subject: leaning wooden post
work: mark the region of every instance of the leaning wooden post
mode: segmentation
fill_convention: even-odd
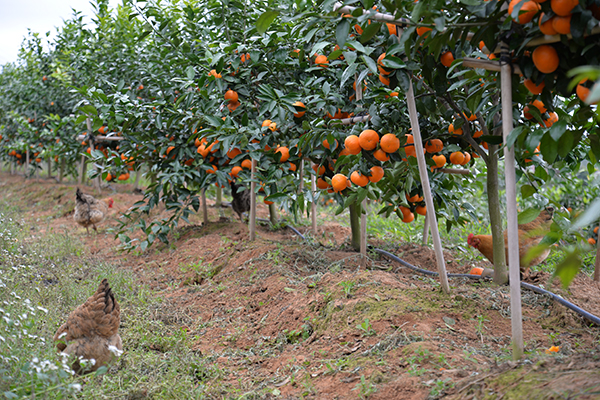
[[[311,174],[311,188],[312,198],[311,211],[312,231],[315,236],[316,236],[318,232],[317,231],[317,220],[316,216],[317,210],[317,205],[315,199],[317,192],[316,180],[316,176],[315,174]],[[312,166],[314,167],[317,165],[313,163],[312,162]]]
[[[62,182],[65,168],[66,166],[66,161],[63,159],[62,158],[59,169],[59,174],[58,178],[59,182]]]
[[[299,183],[298,193],[302,193],[304,188],[304,159],[301,159],[299,168],[300,170],[299,174],[299,178],[300,184]]]
[[[92,126],[91,119],[87,117],[86,122],[88,134],[90,138],[89,142],[91,151],[93,152],[95,148],[94,145],[94,141],[91,137],[92,133]],[[94,180],[94,184],[96,191],[97,195],[101,193],[100,181],[100,177],[96,176]],[[94,165],[94,168],[97,173],[98,169],[96,165]]]
[[[219,209],[221,208],[222,200],[222,190],[221,186],[217,186],[216,193],[216,199],[215,206],[218,210]]]
[[[514,146],[504,150],[505,156],[505,175],[507,210],[508,256],[510,295],[513,354],[513,359],[518,360],[522,357],[524,348],[523,342],[520,277],[519,241],[516,194],[516,180]],[[507,44],[502,42],[501,69],[501,93],[503,141],[508,142],[508,137],[513,129],[513,113],[510,58]]]
[[[48,178],[51,179],[52,177],[52,161],[50,157],[49,157],[47,161],[48,174]]]
[[[594,277],[593,281],[600,282],[600,224],[599,226],[598,233],[597,247],[595,265]]]
[[[79,183],[82,184],[84,183],[85,179],[85,175],[87,174],[86,165],[86,158],[82,153],[81,159],[80,172],[79,179]]]
[[[256,166],[257,164],[255,159],[252,159],[251,169],[250,200],[249,226],[249,240],[253,242],[256,238],[256,184],[255,180]]]
[[[364,199],[360,208],[360,252],[363,263],[366,266],[367,230],[366,199]],[[363,90],[363,86],[362,82],[358,82],[358,74],[355,74],[355,91],[356,101],[362,100]]]

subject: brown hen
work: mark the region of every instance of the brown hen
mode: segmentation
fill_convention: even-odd
[[[518,225],[520,269],[523,273],[527,272],[530,267],[541,263],[547,258],[550,252],[549,248],[527,263],[525,263],[524,259],[530,249],[538,245],[547,233],[552,222],[553,208],[549,207],[540,213],[540,214],[535,220],[525,224]],[[468,244],[481,252],[490,262],[494,263],[493,258],[493,246],[492,235],[474,235],[471,233],[468,237]],[[507,260],[508,258],[508,232],[504,230],[505,252]]]
[[[57,348],[63,352],[78,358],[72,366],[73,370],[79,374],[84,371],[79,362],[80,359],[94,359],[95,363],[88,369],[86,368],[85,372],[93,372],[101,366],[106,365],[112,361],[122,350],[122,340],[118,333],[120,321],[120,307],[113,294],[107,279],[103,279],[95,294],[87,299],[85,303],[76,308],[69,316],[66,323],[61,326],[52,339],[57,342]]]

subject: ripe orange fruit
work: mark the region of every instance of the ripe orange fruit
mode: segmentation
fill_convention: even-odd
[[[449,133],[451,133],[455,135],[462,135],[463,133],[463,132],[462,128],[455,128],[453,124],[450,124],[448,128]]]
[[[300,108],[300,107],[305,109],[306,108],[304,104],[302,103],[303,102],[297,101],[293,103],[293,106]],[[294,112],[294,117],[299,118],[300,118],[305,115],[306,111],[299,111],[295,113]]]
[[[390,35],[396,35],[397,31],[397,28],[395,24],[387,23],[386,24],[387,28]]]
[[[416,30],[416,31],[419,36],[423,36],[426,33],[432,30],[432,28],[424,27],[418,27]]]
[[[325,148],[330,149],[330,145],[327,139],[324,139],[322,143],[322,144]],[[334,140],[334,147],[337,148],[338,144],[337,140],[335,138]]]
[[[372,150],[376,148],[379,141],[379,136],[376,131],[369,129],[365,129],[367,130],[362,131],[359,137],[359,144],[362,149],[367,150]]]
[[[48,79],[47,76],[43,76],[42,79],[44,81],[46,81]]]
[[[590,89],[582,85],[587,81],[587,79],[583,79],[585,80],[580,81],[576,88],[576,93],[578,97],[581,101],[585,102],[585,101],[589,95],[590,91]]]
[[[474,121],[478,118],[477,117],[476,115],[471,113],[470,111],[469,113],[469,117],[464,111],[463,114],[468,121]]]
[[[329,188],[329,184],[323,179],[319,177],[317,180],[316,184],[317,188],[322,190],[327,189]]]
[[[326,170],[324,166],[320,166],[315,164],[315,165],[312,166],[312,168],[315,172],[318,175],[322,175],[324,174]]]
[[[266,199],[266,198],[263,200],[264,204],[269,205],[275,204],[273,203],[275,202]]]
[[[317,55],[315,59],[315,64],[323,68],[328,68],[328,65],[327,65],[329,62],[327,56],[323,55]]]
[[[537,85],[530,79],[525,79],[523,83],[524,83],[524,85],[532,94],[537,95],[541,94],[545,85],[546,84],[542,81],[539,85]]]
[[[117,179],[121,181],[124,181],[129,179],[130,175],[129,173],[122,173],[124,174],[120,174]]]
[[[542,22],[545,15],[544,13],[540,13],[538,25],[541,33],[545,35],[553,35],[557,34],[556,30],[553,27],[553,21],[554,17],[552,17],[546,21]]]
[[[425,147],[426,152],[431,153],[435,153],[439,152],[443,150],[443,142],[439,139],[431,139],[426,142]]]
[[[596,244],[596,240],[593,238],[588,238],[587,240],[589,244],[594,245]]]
[[[478,138],[482,136],[483,135],[483,131],[479,130],[480,131],[476,131],[473,135],[473,138]]]
[[[230,102],[234,102],[234,103],[238,102],[239,98],[238,93],[230,89],[225,93],[224,97],[226,101],[227,100]]]
[[[395,135],[391,133],[388,133],[382,136],[380,143],[380,147],[384,152],[388,153],[392,153],[397,152],[400,146],[400,142],[396,135]]]
[[[138,90],[143,90],[144,88],[143,84],[140,84],[138,88]]]
[[[369,181],[373,183],[377,183],[378,182],[382,179],[384,175],[384,171],[382,167],[378,166],[374,166],[370,168],[371,176],[368,177]]]
[[[544,120],[544,126],[549,127],[551,127],[554,123],[558,121],[558,116],[556,112],[549,112],[549,118]]]
[[[410,210],[410,209],[404,206],[400,206],[399,208],[403,216],[402,221],[406,223],[409,223],[413,221],[414,219],[414,215]]]
[[[570,14],[566,16],[555,16],[552,20],[552,26],[555,31],[560,34],[570,34],[571,28],[571,14]]]
[[[107,132],[108,128],[107,126],[103,126],[99,128],[98,131],[101,134],[105,134],[103,133]]]
[[[241,150],[237,148],[233,148],[226,153],[228,158],[232,159],[241,154]]]
[[[392,72],[383,68],[382,60],[385,58],[386,54],[387,53],[383,53],[378,57],[377,62],[377,64],[379,72],[384,75],[388,75]],[[356,91],[356,88],[355,89]]]
[[[475,267],[471,269],[469,273],[471,275],[482,275],[484,269],[479,267]]]
[[[334,192],[340,192],[347,188],[348,186],[348,180],[346,176],[338,173],[332,177],[331,182]]]
[[[214,69],[210,71],[208,75],[217,78],[217,79],[222,78],[222,76],[219,72],[218,74],[215,69]]]
[[[375,158],[380,161],[383,162],[389,161],[389,158],[388,154],[381,149],[377,149],[373,154],[374,158]]]
[[[464,152],[464,159],[462,163],[459,165],[465,166],[469,161],[470,163],[471,157],[470,153],[466,152]]]
[[[293,173],[294,172],[298,169],[297,168],[296,164],[290,162],[289,165],[290,165],[289,167],[289,171],[290,169]]]
[[[366,186],[369,182],[369,180],[367,176],[366,175],[362,175],[359,171],[353,171],[350,178],[353,183],[357,185],[362,187]]]
[[[277,153],[281,153],[281,155],[280,162],[284,162],[288,160],[290,155],[289,156],[289,151],[288,147],[283,146],[279,146],[276,150],[275,152]]]
[[[540,8],[539,4],[533,1],[526,1],[522,6],[519,12],[519,17],[514,21],[520,24],[525,24],[531,21],[536,14]],[[508,10],[508,15],[512,14],[514,7],[523,0],[512,0],[509,5]]]
[[[252,161],[250,159],[246,159],[242,161],[241,165],[242,167],[247,169],[251,169],[252,165]]]
[[[217,167],[214,165],[210,166],[213,168],[209,168],[206,172],[209,174],[215,174],[217,170]]]
[[[105,179],[109,182],[112,181],[113,177],[110,172],[109,172],[106,177]]]
[[[234,112],[241,104],[239,101],[237,102],[230,101],[227,106],[230,112]]]
[[[427,207],[424,205],[420,205],[415,208],[415,212],[420,215],[425,216],[427,211]]]
[[[536,67],[540,72],[545,73],[551,73],[555,71],[558,67],[559,63],[559,59],[558,55],[556,51],[552,46],[548,45],[541,45],[534,50],[532,54],[532,59]]]
[[[596,226],[593,231],[595,233],[593,234],[598,234],[599,227],[597,226]]]
[[[440,62],[446,67],[450,67],[453,61],[454,61],[454,57],[451,51],[447,51],[440,56]]]
[[[231,171],[230,174],[231,177],[237,177],[239,173],[240,172],[242,171],[242,167],[238,166],[234,166]]]
[[[385,76],[381,74],[379,74],[379,78],[380,82],[387,86],[391,85],[390,84],[390,79]]]
[[[534,100],[534,102],[529,104],[533,106],[534,106],[539,110],[540,114],[544,114],[547,110],[543,103],[539,100]],[[528,119],[532,119],[533,115],[528,112],[530,109],[529,105],[524,107],[524,117]]]
[[[411,196],[409,196],[409,192],[408,194],[407,192],[405,196],[408,201],[412,203],[415,203],[423,201],[423,197],[418,194]]]
[[[462,152],[458,151],[451,153],[450,158],[450,162],[455,165],[461,165],[465,158],[464,154]]]
[[[579,0],[551,0],[551,6],[552,10],[556,15],[561,16],[566,16],[570,14],[575,6],[579,4]]]

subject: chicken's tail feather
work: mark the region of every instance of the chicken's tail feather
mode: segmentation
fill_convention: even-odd
[[[78,188],[77,187],[76,194],[76,198],[77,202],[84,203],[86,202],[83,196],[83,195],[82,191]]]

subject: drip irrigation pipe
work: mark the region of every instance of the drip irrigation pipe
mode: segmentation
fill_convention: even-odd
[[[600,318],[590,313],[568,301],[554,293],[536,286],[524,282],[520,282],[521,287],[542,295],[548,295],[559,303],[597,325],[600,326]],[[381,249],[375,248],[370,249],[389,258],[412,270],[425,275],[434,276],[438,276],[438,272],[431,271],[417,267],[403,260],[391,253]],[[446,275],[450,278],[459,278],[482,279],[481,275],[463,274],[450,273]],[[306,240],[305,236],[295,228],[288,224],[284,225],[303,239]],[[268,220],[259,219],[262,221],[268,222]]]

